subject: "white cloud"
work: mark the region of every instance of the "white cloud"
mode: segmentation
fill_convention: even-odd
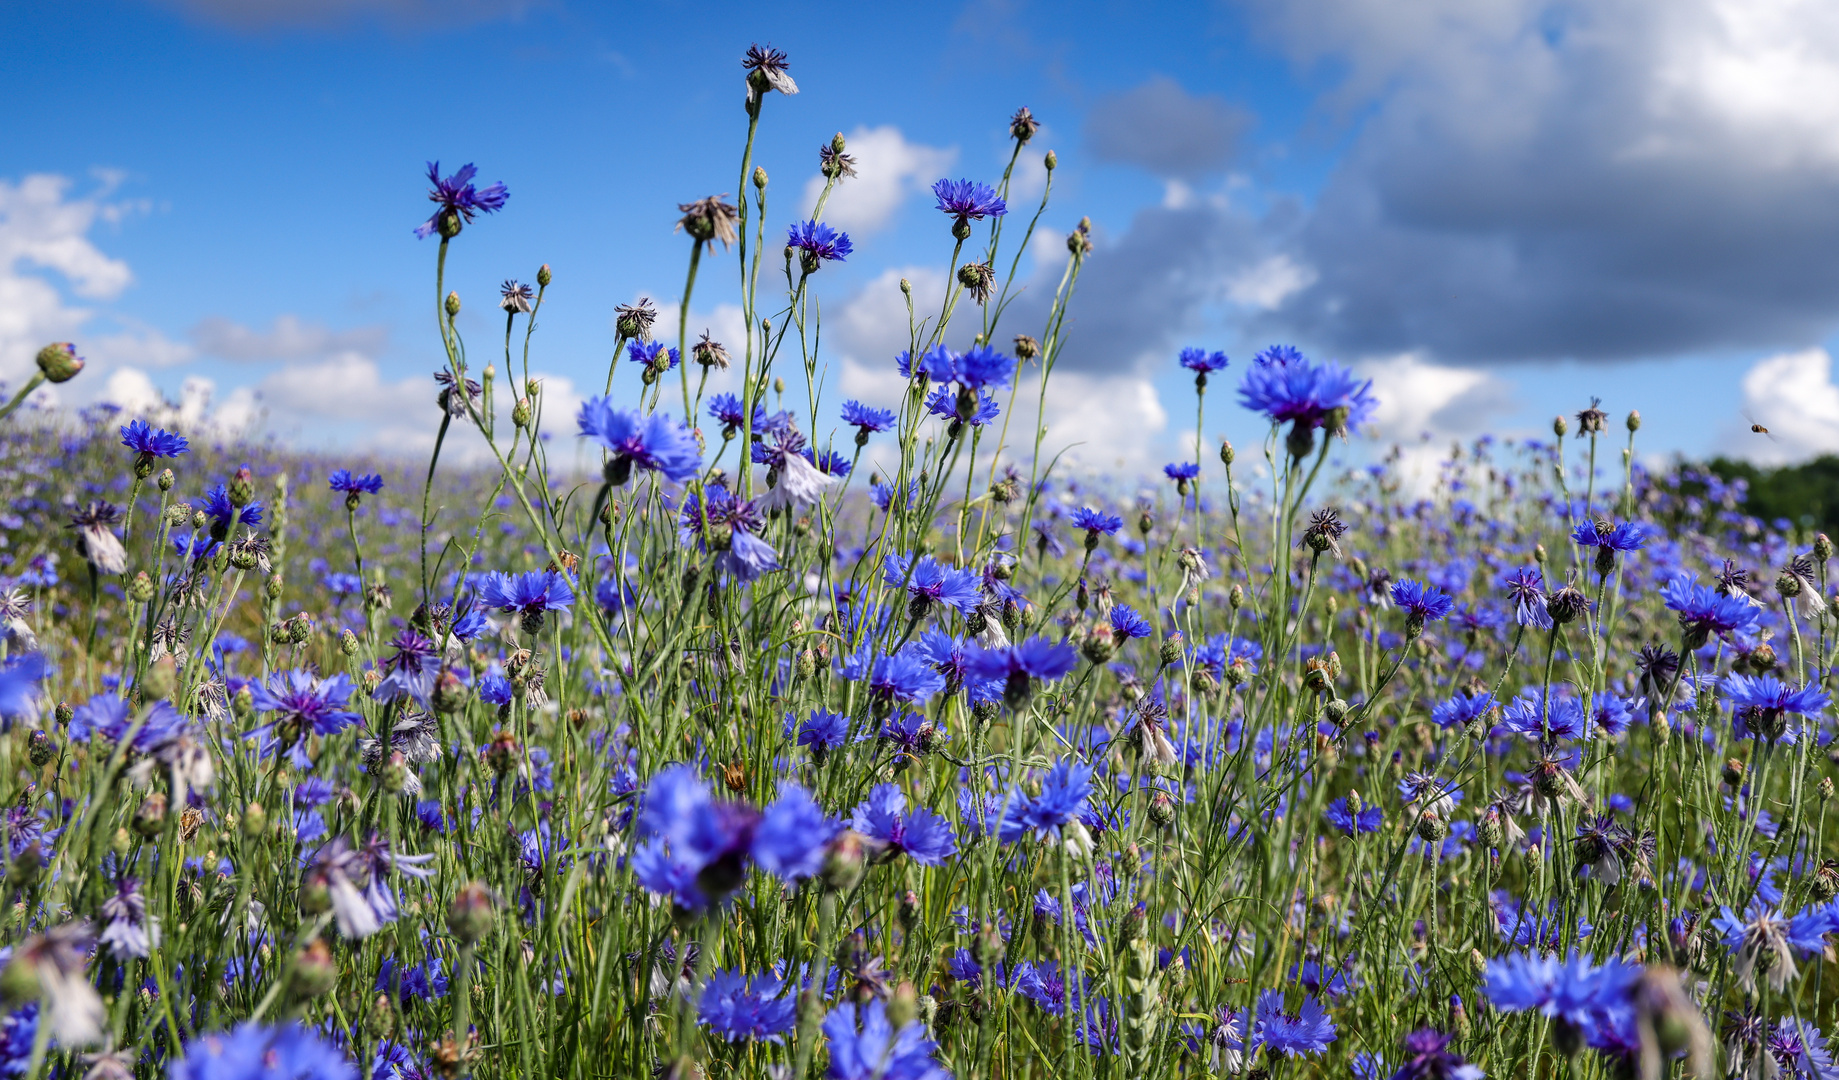
[[[75,340],[91,366],[82,378],[92,385],[99,373],[118,363],[168,364],[181,357],[185,347],[166,339],[155,330],[118,319],[113,333],[96,330],[98,311],[70,300],[67,293],[86,301],[105,302],[117,298],[134,280],[127,263],[104,254],[88,236],[98,223],[114,223],[144,209],[142,201],[110,199],[117,177],[100,175],[97,186],[83,195],[73,195],[70,177],[35,173],[15,182],[0,178],[0,380],[16,383],[30,374],[37,350],[50,341]],[[68,396],[82,396],[81,387],[73,383],[65,389]]]
[[[1313,268],[1300,264],[1287,253],[1278,253],[1231,276],[1227,281],[1226,296],[1235,303],[1262,310],[1276,309],[1290,296],[1314,283],[1317,275]]]
[[[198,349],[209,355],[235,361],[273,361],[322,356],[344,350],[354,350],[373,354],[383,348],[388,336],[387,328],[379,326],[364,327],[343,331],[334,331],[322,324],[307,322],[289,313],[276,316],[268,330],[257,330],[221,317],[209,317],[199,322],[191,331],[191,337]]]
[[[955,164],[959,152],[954,148],[937,148],[907,141],[900,129],[889,124],[873,128],[859,127],[847,137],[847,153],[856,159],[857,176],[843,179],[830,193],[824,209],[824,220],[852,234],[869,234],[890,223],[903,203],[941,177]],[[826,181],[820,174],[806,181],[803,206],[808,215],[814,208]]]
[[[1722,440],[1725,452],[1766,465],[1784,464],[1839,451],[1839,387],[1832,382],[1832,356],[1823,348],[1812,348],[1768,357],[1756,362],[1742,380],[1745,412],[1752,423],[1767,427],[1772,438],[1733,425]]]
[[[1399,455],[1394,471],[1410,492],[1423,496],[1431,491],[1448,456],[1451,441],[1480,435],[1497,415],[1511,411],[1513,386],[1489,371],[1430,363],[1418,354],[1405,354],[1357,365],[1361,374],[1373,380],[1373,393],[1379,403],[1366,434],[1397,446]]]

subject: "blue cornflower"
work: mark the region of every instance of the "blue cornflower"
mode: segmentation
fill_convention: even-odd
[[[1110,611],[1109,620],[1114,636],[1119,643],[1134,638],[1146,638],[1152,634],[1153,630],[1150,622],[1127,605],[1115,604]]]
[[[716,568],[743,583],[750,582],[767,572],[780,569],[777,552],[759,536],[767,524],[756,500],[742,500],[733,495],[724,484],[714,484],[702,489],[707,509],[694,491],[686,494],[680,515],[679,540],[686,545],[694,543],[700,550],[718,549]]]
[[[978,344],[966,351],[954,355],[952,380],[962,387],[977,391],[1009,386],[1015,367],[1014,358],[986,345]]]
[[[0,661],[0,719],[35,718],[39,693],[38,685],[48,675],[48,665],[42,653],[30,653]]]
[[[337,1049],[294,1022],[271,1028],[252,1021],[227,1031],[199,1035],[184,1044],[182,1055],[168,1063],[166,1074],[170,1080],[358,1080],[358,1069]]]
[[[1394,604],[1406,612],[1408,633],[1415,637],[1427,622],[1439,621],[1449,614],[1453,606],[1453,599],[1434,586],[1413,580],[1402,580],[1393,584],[1390,595]]]
[[[1615,958],[1598,967],[1576,952],[1567,959],[1525,952],[1488,960],[1482,987],[1492,1006],[1504,1012],[1534,1011],[1581,1026],[1603,1022],[1608,1014],[1626,1008],[1631,989],[1643,969]]]
[[[994,649],[979,649],[968,656],[968,671],[981,679],[1003,686],[1004,701],[1012,708],[1020,708],[1026,701],[1034,680],[1054,682],[1069,674],[1077,662],[1077,655],[1073,647],[1063,642],[1051,642],[1038,636],[1024,642]]]
[[[1273,989],[1262,992],[1257,1000],[1255,1039],[1271,1051],[1291,1057],[1322,1052],[1337,1036],[1337,1027],[1314,996],[1305,997],[1295,1015],[1284,1012],[1282,991]]]
[[[1431,714],[1434,722],[1444,729],[1465,725],[1471,722],[1480,720],[1495,704],[1493,693],[1486,691],[1467,693],[1458,691],[1447,701],[1434,707]]]
[[[349,470],[341,469],[333,472],[329,478],[329,487],[332,491],[344,493],[348,496],[357,496],[363,494],[375,494],[381,491],[383,484],[382,476],[374,474],[353,474]]]
[[[1076,833],[1083,830],[1080,819],[1093,792],[1093,767],[1075,759],[1061,758],[1043,780],[1040,794],[1032,798],[1014,795],[1006,808],[999,832],[1002,843],[1012,843],[1031,833],[1039,837],[1059,839],[1064,828],[1073,827]]]
[[[722,424],[725,429],[737,430],[745,427],[746,418],[743,403],[736,395],[729,393],[719,393],[711,396],[706,410],[710,418]],[[754,414],[754,430],[761,431],[764,425],[764,408],[756,403]]]
[[[1239,393],[1243,406],[1266,415],[1274,423],[1292,422],[1296,431],[1306,432],[1327,426],[1331,433],[1355,430],[1372,416],[1378,404],[1371,394],[1371,380],[1361,381],[1353,373],[1333,362],[1314,362],[1291,349],[1281,355],[1267,349],[1246,370]]]
[[[895,356],[897,369],[903,378],[911,379],[921,377],[934,382],[951,382],[956,370],[956,352],[942,343],[932,346],[922,353],[916,363],[909,352],[904,350]]]
[[[1827,693],[1816,684],[1796,689],[1770,675],[1752,676],[1733,674],[1722,679],[1722,688],[1734,705],[1739,737],[1746,736],[1780,739],[1786,732],[1785,715],[1790,714],[1811,716],[1821,713],[1831,702]]]
[[[614,407],[610,395],[591,399],[582,405],[578,417],[579,435],[595,438],[612,454],[606,478],[615,485],[625,483],[634,467],[660,473],[667,479],[681,483],[692,478],[699,470],[701,450],[694,433],[686,426],[659,411],[643,417],[638,410],[622,410]]]
[[[1508,733],[1535,740],[1541,739],[1583,741],[1589,737],[1588,721],[1579,702],[1574,697],[1551,694],[1548,701],[1542,701],[1542,691],[1531,690],[1516,698],[1503,709],[1500,725],[1495,729],[1495,734]]]
[[[872,788],[866,800],[856,808],[851,825],[854,830],[906,855],[920,866],[938,866],[957,851],[956,839],[948,819],[924,807],[907,808],[906,795],[894,784],[884,783]]]
[[[1082,507],[1074,512],[1070,519],[1072,525],[1087,532],[1089,537],[1094,538],[1098,535],[1113,536],[1122,528],[1123,522],[1121,517],[1106,514],[1088,507]]]
[[[1642,547],[1647,537],[1645,529],[1634,522],[1620,522],[1604,532],[1594,521],[1586,521],[1576,525],[1571,535],[1573,542],[1582,546],[1599,548],[1617,552],[1627,552],[1636,550]]]
[[[677,349],[668,347],[661,342],[645,342],[634,340],[628,344],[628,357],[630,362],[637,363],[660,372],[674,369],[680,364],[680,356]]]
[[[609,576],[601,579],[595,586],[595,601],[598,606],[609,614],[617,614],[625,610],[637,601],[637,593],[630,584],[622,579],[617,579]]]
[[[220,537],[227,534],[229,530],[238,525],[253,527],[261,524],[263,516],[262,503],[250,502],[239,508],[231,500],[227,487],[219,483],[194,505],[194,509],[203,511],[212,521],[212,535]]]
[[[452,636],[461,642],[470,643],[490,629],[490,623],[482,607],[470,602],[463,602],[464,611],[455,618],[450,629]]]
[[[1590,718],[1607,736],[1616,737],[1628,730],[1642,715],[1646,702],[1641,698],[1630,700],[1604,693],[1594,696],[1592,703],[1593,710]]]
[[[892,430],[897,420],[897,414],[891,410],[869,406],[854,400],[845,401],[840,412],[843,423],[856,427],[859,443],[866,440],[867,435],[873,433],[882,433]]]
[[[921,556],[916,562],[909,557],[890,553],[884,563],[884,582],[895,588],[904,587],[908,595],[908,615],[914,619],[921,619],[939,607],[946,607],[968,615],[980,605],[982,598],[980,575],[974,571],[940,564],[932,555]]]
[[[68,732],[72,741],[87,742],[99,736],[111,742],[120,742],[134,726],[125,700],[105,692],[94,696],[86,703],[75,708]],[[174,740],[191,726],[189,721],[167,702],[159,702],[152,707],[132,741],[132,748],[143,753],[149,753]]]
[[[954,393],[945,387],[939,387],[930,392],[925,402],[928,414],[949,420],[960,420],[975,428],[985,426],[1000,415],[1000,406],[993,394],[984,393],[977,397],[975,406],[967,417],[962,414],[959,407],[962,395]]]
[[[955,218],[954,226],[962,226],[973,220],[981,220],[987,217],[1000,217],[1006,214],[1006,204],[989,185],[966,179],[957,180],[939,179],[931,189],[937,201],[936,206],[939,211]]]
[[[1722,595],[1712,587],[1697,585],[1690,574],[1681,573],[1660,589],[1665,605],[1676,613],[1684,635],[1684,645],[1688,651],[1697,649],[1715,635],[1728,641],[1748,639],[1758,627],[1759,609],[1744,595]]]
[[[405,964],[393,957],[385,958],[381,965],[372,992],[389,994],[398,998],[405,1010],[418,1001],[431,1001],[446,997],[449,990],[449,981],[444,970],[444,960],[437,954],[431,954],[423,963]]]
[[[821,472],[827,475],[840,478],[848,476],[852,467],[851,459],[832,451],[818,451],[812,447],[807,447],[802,453],[803,457]]]
[[[1518,626],[1550,630],[1552,623],[1547,607],[1547,598],[1541,573],[1537,568],[1523,567],[1508,575],[1503,582],[1507,588],[1510,600],[1515,606],[1515,619]]]
[[[253,681],[248,684],[255,709],[268,714],[266,722],[248,732],[248,737],[256,738],[273,734],[287,746],[309,733],[325,736],[334,734],[358,722],[361,717],[347,707],[352,688],[346,676],[338,673],[322,680],[309,671],[294,670],[272,674],[267,684]]]
[[[843,747],[847,740],[850,721],[847,715],[832,712],[819,708],[814,708],[807,719],[797,727],[796,745],[809,748],[815,760],[821,763],[827,754]]]
[[[498,707],[508,706],[513,698],[513,691],[508,679],[503,675],[487,673],[478,679],[478,695],[481,702]]]
[[[373,691],[373,697],[382,701],[391,701],[404,696],[411,697],[425,708],[431,708],[430,695],[441,665],[441,654],[433,642],[410,629],[397,633],[390,643],[395,652],[378,664],[385,676]]]
[[[1363,806],[1357,816],[1350,810],[1347,798],[1340,798],[1329,804],[1324,811],[1324,818],[1336,830],[1348,836],[1354,836],[1376,832],[1383,826],[1383,812],[1377,806]]]
[[[755,862],[767,872],[787,882],[795,882],[815,876],[823,869],[827,844],[837,830],[836,824],[827,817],[810,794],[802,787],[788,783],[782,787],[779,797],[764,809],[753,838],[752,855]]]
[[[1198,477],[1200,470],[1199,465],[1194,462],[1178,462],[1165,465],[1163,471],[1166,477],[1179,483],[1184,483]]]
[[[1391,1076],[1390,1080],[1483,1080],[1484,1072],[1480,1067],[1466,1062],[1461,1056],[1446,1049],[1453,1038],[1431,1029],[1420,1029],[1407,1036],[1403,1043],[1404,1062]]]
[[[471,162],[444,179],[440,176],[438,162],[429,162],[427,168],[428,177],[433,186],[428,199],[438,204],[438,208],[428,220],[414,230],[418,238],[425,238],[438,231],[444,239],[457,235],[464,224],[471,223],[476,212],[497,212],[508,200],[508,191],[502,181],[478,190],[471,181],[478,171]]]
[[[1017,965],[1011,984],[1015,992],[1032,1001],[1051,1015],[1060,1015],[1064,1012],[1066,1003],[1066,987],[1064,978],[1057,964],[1052,960],[1038,962],[1028,961]]]
[[[877,656],[869,667],[868,678],[871,695],[880,700],[912,705],[922,703],[945,689],[945,678],[931,666],[916,649],[906,648],[895,654]]]
[[[826,260],[843,261],[853,252],[853,245],[847,234],[839,231],[822,222],[807,221],[789,226],[787,245],[801,251],[801,265],[807,274],[813,272]]]
[[[926,1037],[924,1025],[915,1019],[896,1031],[881,1000],[876,999],[862,1005],[842,1004],[828,1014],[821,1026],[828,1043],[829,1059],[826,1075],[831,1080],[951,1080],[951,1074],[933,1058],[937,1045]]]
[[[122,445],[136,452],[145,464],[150,465],[154,459],[178,457],[188,451],[188,442],[182,436],[159,429],[153,428],[141,419],[135,419],[120,428]]]
[[[1186,347],[1181,350],[1179,356],[1180,366],[1203,376],[1213,372],[1224,370],[1229,364],[1229,359],[1223,351],[1214,351],[1210,353],[1199,347]]]
[[[523,631],[533,634],[540,633],[544,625],[546,612],[568,609],[576,599],[565,576],[555,569],[514,574],[499,572],[484,574],[478,585],[479,600],[486,606],[507,614],[517,614]]]
[[[719,969],[710,974],[698,1003],[698,1021],[728,1042],[760,1040],[777,1043],[796,1025],[797,993],[785,993],[784,983],[769,973],[746,978],[737,971]]]

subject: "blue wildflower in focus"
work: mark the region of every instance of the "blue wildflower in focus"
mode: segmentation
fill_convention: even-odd
[[[1051,1015],[1062,1015],[1066,1005],[1066,987],[1064,978],[1058,966],[1053,960],[1039,962],[1029,961],[1017,965],[1010,985],[1016,993],[1032,1001]]]
[[[988,424],[1000,415],[1000,406],[993,394],[983,393],[978,396],[969,416],[962,415],[959,408],[960,397],[944,386],[933,390],[926,399],[926,409],[929,414],[948,420],[960,420],[972,427],[981,427]]]
[[[781,568],[777,553],[760,535],[765,530],[766,520],[756,500],[740,500],[721,483],[704,487],[701,498],[693,491],[686,494],[680,515],[679,540],[686,545],[693,544],[701,551],[720,550],[715,564],[719,570],[743,583],[751,582],[763,574]]]
[[[294,1022],[272,1027],[250,1021],[229,1031],[201,1034],[184,1044],[182,1055],[169,1062],[166,1072],[168,1080],[358,1080],[358,1070],[342,1052]]]
[[[746,978],[737,971],[718,969],[710,974],[698,1003],[698,1022],[728,1042],[756,1040],[778,1043],[796,1024],[797,994],[787,992],[779,979],[767,973]]]
[[[1363,381],[1335,362],[1313,362],[1292,349],[1285,352],[1270,350],[1260,353],[1246,371],[1238,393],[1245,408],[1265,414],[1273,423],[1292,423],[1296,432],[1308,432],[1333,425],[1329,434],[1356,430],[1372,416],[1379,402],[1371,395],[1371,380]]]
[[[504,675],[488,673],[479,677],[477,690],[480,702],[501,708],[509,705],[513,697],[513,692],[509,681]]]
[[[677,348],[665,346],[662,342],[645,342],[634,340],[628,344],[628,358],[630,362],[640,364],[660,373],[674,369],[680,364],[680,356]]]
[[[189,448],[187,440],[181,436],[161,429],[152,428],[144,419],[135,419],[120,428],[122,445],[134,451],[144,464],[150,465],[154,459],[171,458],[185,454]]]
[[[1458,690],[1448,701],[1433,707],[1431,715],[1434,722],[1444,729],[1461,726],[1481,720],[1495,704],[1493,693],[1486,691],[1467,693]]]
[[[908,809],[906,795],[894,784],[884,783],[872,788],[866,800],[855,809],[851,825],[854,830],[908,857],[920,866],[938,866],[957,851],[956,839],[948,819],[924,807]]]
[[[1070,521],[1073,526],[1086,531],[1090,539],[1095,539],[1097,535],[1113,536],[1122,528],[1123,522],[1120,517],[1106,514],[1088,507],[1083,507],[1073,512]]]
[[[255,710],[268,714],[265,723],[247,732],[253,738],[272,736],[287,745],[308,734],[332,735],[358,722],[359,715],[347,707],[352,688],[346,675],[338,674],[322,679],[310,671],[294,670],[274,673],[266,684],[252,681],[249,685]]]
[[[263,518],[263,508],[260,502],[251,502],[239,508],[232,502],[226,485],[220,484],[214,487],[201,499],[194,504],[194,509],[202,511],[211,519],[213,536],[221,538],[237,525],[252,527],[260,525]]]
[[[1121,604],[1114,604],[1109,615],[1109,620],[1114,636],[1119,643],[1136,638],[1146,638],[1154,632],[1150,622],[1128,606]]]
[[[1453,599],[1434,586],[1413,580],[1403,580],[1393,584],[1390,595],[1393,603],[1407,614],[1407,634],[1414,637],[1426,623],[1439,621],[1449,614],[1453,606]]]
[[[980,576],[974,571],[943,565],[930,555],[921,556],[916,562],[909,557],[889,553],[884,564],[884,582],[893,588],[905,588],[908,598],[907,612],[910,618],[921,619],[942,606],[967,615],[980,605],[982,598]]]
[[[1547,609],[1547,598],[1541,573],[1537,568],[1525,567],[1516,570],[1504,580],[1510,602],[1515,606],[1515,620],[1518,626],[1550,630],[1553,623]]]
[[[857,429],[858,446],[862,444],[870,433],[882,433],[892,430],[897,420],[896,414],[891,410],[869,406],[854,400],[845,401],[841,409],[841,418],[844,423],[853,426]]]
[[[809,748],[814,760],[821,764],[827,754],[840,749],[846,744],[850,722],[848,716],[815,707],[806,720],[797,726],[796,745]]]
[[[1698,585],[1690,575],[1682,573],[1669,580],[1661,589],[1661,595],[1667,607],[1676,612],[1683,634],[1686,651],[1696,650],[1714,636],[1736,644],[1749,640],[1759,627],[1759,609],[1744,595],[1724,595],[1712,587]]]
[[[1363,806],[1357,816],[1350,808],[1346,798],[1339,798],[1330,803],[1324,810],[1324,818],[1334,828],[1345,835],[1354,836],[1377,832],[1383,823],[1383,812],[1377,806]]]
[[[379,701],[392,701],[404,696],[411,697],[426,709],[432,707],[430,697],[435,679],[439,674],[441,654],[433,642],[411,630],[402,630],[389,642],[394,652],[378,664],[385,675],[371,694]]]
[[[730,393],[718,393],[710,397],[707,409],[709,417],[723,425],[725,431],[731,433],[746,426],[746,417],[743,404],[738,397]],[[756,432],[763,430],[765,416],[763,407],[756,404],[754,416],[754,428]]]
[[[1062,839],[1063,830],[1070,828],[1075,831],[1075,839],[1087,839],[1079,835],[1084,832],[1080,819],[1093,792],[1093,768],[1075,759],[1061,758],[1043,780],[1040,793],[1032,798],[1017,795],[1009,802],[999,830],[999,837],[1003,843],[1013,843],[1030,834],[1043,838]]]
[[[1570,696],[1550,695],[1549,701],[1542,701],[1539,690],[1532,690],[1519,696],[1502,710],[1501,722],[1495,729],[1495,734],[1509,733],[1537,741],[1545,739],[1583,741],[1589,737],[1588,722],[1578,701]]]
[[[1198,477],[1200,471],[1199,464],[1192,462],[1179,462],[1165,465],[1163,471],[1166,477],[1179,483],[1184,483]]]
[[[478,170],[471,162],[444,179],[440,176],[438,161],[427,164],[427,176],[433,187],[428,198],[439,205],[428,220],[414,230],[417,238],[425,238],[438,231],[444,239],[457,235],[464,224],[471,223],[477,212],[491,213],[501,209],[508,199],[508,190],[502,182],[477,189],[472,181]]]
[[[376,474],[355,474],[345,469],[338,469],[331,474],[328,481],[330,490],[352,496],[379,493],[383,486],[383,478]]]
[[[623,410],[613,407],[611,396],[600,396],[582,404],[578,417],[579,434],[596,440],[612,455],[607,476],[610,483],[623,485],[633,469],[657,472],[676,483],[690,480],[699,469],[701,451],[694,434],[690,429],[659,411],[643,417],[637,410]]]
[[[849,236],[822,222],[806,221],[788,227],[787,246],[798,250],[801,255],[801,265],[807,274],[813,272],[825,261],[844,261],[854,250]]]
[[[924,1024],[913,1020],[896,1030],[887,1016],[885,1004],[877,998],[861,1005],[844,1003],[828,1014],[822,1025],[830,1056],[825,1076],[833,1080],[951,1080],[951,1073],[935,1061],[936,1044],[926,1037]]]
[[[1320,1053],[1336,1040],[1337,1027],[1314,996],[1306,997],[1295,1014],[1285,1013],[1283,991],[1272,989],[1261,993],[1257,1001],[1254,1039],[1271,1052],[1291,1057]]]
[[[958,180],[940,179],[932,187],[938,211],[955,218],[954,226],[962,226],[973,220],[981,220],[987,217],[1000,217],[1006,214],[1006,204],[989,185],[965,179]]]
[[[1184,347],[1179,354],[1179,366],[1203,376],[1208,374],[1226,369],[1229,364],[1229,359],[1223,351],[1210,351],[1197,347]]]
[[[1828,694],[1816,684],[1797,689],[1770,675],[1750,676],[1734,674],[1722,679],[1721,688],[1733,703],[1737,736],[1781,740],[1788,734],[1786,716],[1791,715],[1817,716],[1831,704]]]
[[[922,703],[945,689],[945,679],[915,650],[907,648],[895,654],[877,656],[868,670],[869,687],[872,695],[879,700],[911,705]]]
[[[516,614],[524,631],[534,634],[542,630],[547,612],[565,610],[572,606],[575,596],[565,576],[556,569],[513,574],[498,572],[485,574],[478,584],[479,600],[488,607],[505,614]]]
[[[1640,549],[1646,541],[1646,530],[1634,522],[1621,522],[1606,530],[1599,529],[1597,522],[1585,521],[1576,525],[1571,534],[1572,541],[1578,545],[1608,550],[1614,552],[1627,552]]]

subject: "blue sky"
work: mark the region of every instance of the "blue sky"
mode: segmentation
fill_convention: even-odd
[[[422,162],[472,163],[513,192],[507,208],[456,239],[450,270],[475,358],[498,339],[497,283],[556,269],[534,361],[565,400],[604,379],[614,305],[644,295],[675,304],[687,255],[674,204],[736,188],[744,119],[739,55],[754,40],[786,50],[802,93],[768,100],[756,159],[771,175],[769,219],[777,229],[803,211],[819,145],[842,130],[863,161],[830,215],[857,237],[857,254],[820,274],[830,394],[886,394],[894,278],[940,276],[951,241],[923,188],[941,174],[995,180],[1007,155],[1006,116],[1028,104],[1045,126],[1024,157],[1055,149],[1059,163],[1042,246],[1023,272],[1057,275],[1058,238],[1088,214],[1098,236],[1047,419],[1054,440],[1084,443],[1093,466],[1145,468],[1175,455],[1192,424],[1192,389],[1172,363],[1180,344],[1225,348],[1240,363],[1261,345],[1284,340],[1364,368],[1389,404],[1378,435],[1412,441],[1538,430],[1599,394],[1612,412],[1641,408],[1647,450],[1794,458],[1839,449],[1839,400],[1826,351],[1839,320],[1838,235],[1839,123],[1839,24],[1815,3],[1647,2],[1264,0],[1217,4],[736,5],[297,0],[20,4],[0,9],[0,87],[14,103],[0,150],[0,309],[0,376],[16,379],[42,340],[74,338],[95,364],[64,400],[107,395],[141,404],[207,385],[225,423],[263,410],[265,428],[304,442],[415,452],[433,435],[433,245],[410,234],[426,213]],[[733,257],[703,273],[691,330],[733,324]],[[1257,435],[1221,387],[1209,395],[1209,434]],[[1776,443],[1745,437],[1744,411],[1780,430]]]

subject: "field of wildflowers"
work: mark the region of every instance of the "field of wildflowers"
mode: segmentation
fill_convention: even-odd
[[[822,403],[817,292],[853,243],[816,214],[780,232],[751,151],[764,119],[797,89],[779,52],[749,50],[740,193],[683,204],[690,295],[739,283],[745,341],[693,340],[647,302],[620,308],[605,393],[558,417],[527,372],[551,272],[504,286],[505,345],[469,357],[443,273],[510,193],[431,165],[436,318],[446,361],[428,395],[441,440],[426,467],[220,442],[94,407],[77,415],[20,407],[35,386],[80,375],[76,347],[52,344],[0,414],[0,775],[5,775],[0,1075],[98,1078],[749,1077],[1356,1077],[1834,1077],[1823,966],[1839,928],[1839,859],[1829,858],[1833,543],[1744,515],[1742,489],[1686,468],[1653,475],[1634,459],[1638,414],[1614,421],[1594,402],[1543,440],[1455,447],[1430,498],[1404,495],[1394,469],[1324,470],[1333,448],[1371,419],[1372,387],[1338,365],[1277,345],[1243,362],[1191,348],[1200,453],[1146,494],[1066,479],[1034,425],[1009,427],[1019,392],[1045,394],[1090,240],[1080,225],[1044,326],[999,328],[1039,209],[1009,207],[1009,181],[942,180],[934,187],[953,288],[941,311],[911,311],[901,407]],[[1229,383],[1236,403],[1269,421],[1262,448],[1208,443],[1203,405]],[[483,438],[495,466],[441,465],[452,432]],[[841,135],[819,154],[830,187],[854,175]],[[590,476],[549,463],[566,440],[600,455]],[[1009,120],[1016,161],[1037,131],[1026,108]],[[785,381],[806,386],[807,413],[779,410]],[[739,373],[739,393],[703,393],[720,369]]]

